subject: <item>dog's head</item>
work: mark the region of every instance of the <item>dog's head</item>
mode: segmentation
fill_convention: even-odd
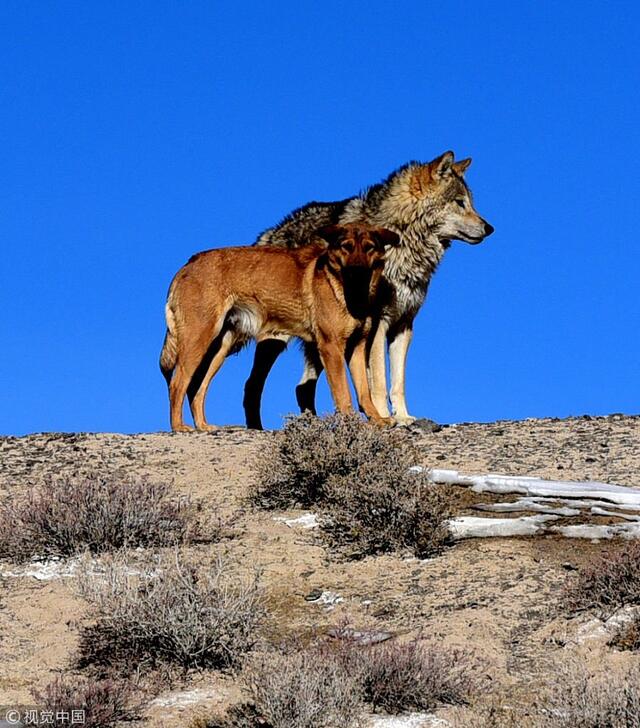
[[[358,269],[365,269],[370,270],[381,269],[384,263],[385,254],[388,248],[397,246],[399,242],[399,237],[395,232],[382,228],[374,228],[362,225],[352,224],[332,225],[325,226],[316,231],[316,235],[328,243],[327,255],[330,266],[335,270]]]
[[[483,219],[474,208],[471,192],[464,179],[464,175],[471,163],[470,158],[455,162],[453,152],[449,151],[426,164],[417,165],[411,169],[409,184],[411,193],[417,203],[425,208],[425,214],[431,217],[430,226],[442,241],[460,240],[474,244],[479,243],[494,231],[493,226]]]
[[[386,251],[390,248],[398,245],[400,240],[399,235],[387,229],[354,224],[325,226],[316,231],[317,235],[328,243],[325,260],[328,269],[341,280],[346,305],[353,318],[362,319],[371,314],[371,306],[378,295]]]

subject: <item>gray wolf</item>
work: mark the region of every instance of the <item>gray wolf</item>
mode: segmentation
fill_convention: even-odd
[[[194,255],[178,272],[171,283],[165,310],[167,330],[159,363],[169,389],[171,427],[175,432],[194,429],[184,423],[182,409],[187,394],[196,428],[207,432],[215,428],[206,421],[204,405],[209,384],[227,357],[253,338],[260,340],[281,335],[298,337],[314,346],[327,375],[337,409],[345,413],[352,409],[345,364],[348,360],[360,407],[374,423],[384,424],[371,399],[367,375],[368,338],[375,324],[377,292],[382,275],[386,251],[399,242],[398,234],[384,229],[348,224],[326,226],[314,231],[314,243],[294,248],[279,246],[242,247],[215,249]]]
[[[396,170],[381,183],[371,187],[358,196],[335,202],[324,203],[312,202],[296,210],[259,236],[254,245],[296,249],[314,241],[313,231],[324,225],[354,223],[370,225],[395,231],[400,237],[399,245],[390,250],[385,259],[382,287],[386,298],[382,306],[381,319],[371,346],[368,374],[373,402],[383,419],[389,417],[385,361],[385,341],[389,352],[391,380],[390,398],[393,416],[397,423],[405,424],[415,420],[408,412],[405,394],[405,374],[407,354],[412,336],[414,319],[425,299],[430,280],[453,239],[478,244],[495,230],[474,208],[470,190],[463,177],[472,159],[455,162],[453,152],[449,151],[428,163],[410,162]],[[258,342],[251,374],[245,386],[244,407],[248,427],[261,429],[260,400],[266,378],[277,357],[286,346],[287,336]],[[300,409],[315,412],[314,404],[316,384],[323,366],[313,344],[304,344],[305,370],[295,391]]]

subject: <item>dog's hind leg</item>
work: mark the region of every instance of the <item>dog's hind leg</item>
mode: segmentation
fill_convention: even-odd
[[[305,364],[302,377],[296,388],[296,399],[301,412],[309,412],[314,415],[316,414],[315,401],[315,394],[319,377],[323,370],[323,364],[319,355],[317,346],[313,343],[305,342],[303,346]]]
[[[245,384],[243,404],[245,414],[246,426],[250,429],[263,429],[261,419],[261,399],[267,377],[276,360],[286,347],[290,337],[282,336],[263,340],[257,343],[251,372]]]
[[[371,344],[369,355],[369,366],[368,371],[371,396],[375,407],[380,417],[385,418],[390,417],[387,394],[386,359],[386,342],[389,325],[383,318],[379,323]]]
[[[409,415],[406,404],[405,381],[407,355],[412,336],[412,329],[410,324],[389,336],[389,350],[391,381],[390,397],[394,419],[399,424],[409,424],[416,419]]]
[[[193,392],[190,388],[188,392],[191,411],[196,428],[201,431],[214,431],[215,427],[207,423],[205,414],[204,405],[208,389],[212,379],[221,367],[236,341],[235,331],[227,329],[217,336],[212,346],[215,352],[211,357],[211,350],[200,365],[208,367],[198,382],[192,382],[193,386],[198,388]]]
[[[184,423],[183,414],[183,401],[188,392],[199,389],[201,378],[199,372],[212,342],[219,334],[224,322],[226,311],[205,322],[187,320],[181,327],[177,345],[176,365],[169,386],[171,425],[172,430],[178,432],[190,431],[194,429]]]

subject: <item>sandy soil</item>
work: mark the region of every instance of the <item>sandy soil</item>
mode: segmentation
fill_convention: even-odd
[[[216,544],[193,547],[204,561],[219,551],[229,553],[243,569],[260,568],[275,616],[272,638],[321,629],[347,619],[354,627],[371,626],[402,635],[420,635],[475,651],[483,657],[492,688],[510,700],[525,699],[536,683],[548,678],[549,664],[564,650],[587,650],[594,660],[627,660],[598,640],[571,641],[589,617],[567,619],[558,611],[558,594],[577,568],[606,545],[547,536],[535,538],[471,540],[459,543],[436,558],[422,561],[399,554],[343,563],[330,557],[313,530],[291,527],[273,517],[297,513],[259,513],[246,506],[245,498],[251,485],[253,465],[271,434],[229,428],[210,434],[44,434],[0,439],[0,496],[56,476],[124,470],[129,474],[172,481],[178,491],[203,500],[206,509],[236,518],[235,537]],[[571,480],[589,479],[640,487],[640,417],[615,415],[604,418],[553,419],[454,425],[432,433],[415,426],[406,432],[420,447],[422,465],[472,472],[495,472]],[[72,579],[40,581],[32,577],[3,577],[0,604],[0,704],[30,703],[30,692],[72,666],[77,645],[77,627],[86,606],[73,592]],[[149,726],[187,725],[188,716],[238,700],[238,687],[229,676],[207,672],[161,693],[148,711]],[[304,598],[323,591],[339,595],[343,600],[330,607]],[[460,512],[470,512],[463,498]],[[0,571],[14,568],[5,562]],[[191,690],[191,699],[179,694]]]

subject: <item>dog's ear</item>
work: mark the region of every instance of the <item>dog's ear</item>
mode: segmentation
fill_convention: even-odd
[[[456,173],[462,176],[466,171],[471,164],[472,160],[471,158],[466,158],[466,159],[453,163],[452,167]]]
[[[400,236],[396,233],[390,230],[383,228],[380,228],[371,230],[371,235],[380,247],[397,247],[400,242]]]
[[[337,225],[327,225],[320,228],[315,231],[315,235],[323,239],[328,243],[330,248],[338,246],[344,234],[345,230],[343,226]]]
[[[454,162],[454,153],[451,151],[447,151],[439,157],[433,160],[430,164],[431,167],[435,176],[443,177],[450,173],[452,167]]]

